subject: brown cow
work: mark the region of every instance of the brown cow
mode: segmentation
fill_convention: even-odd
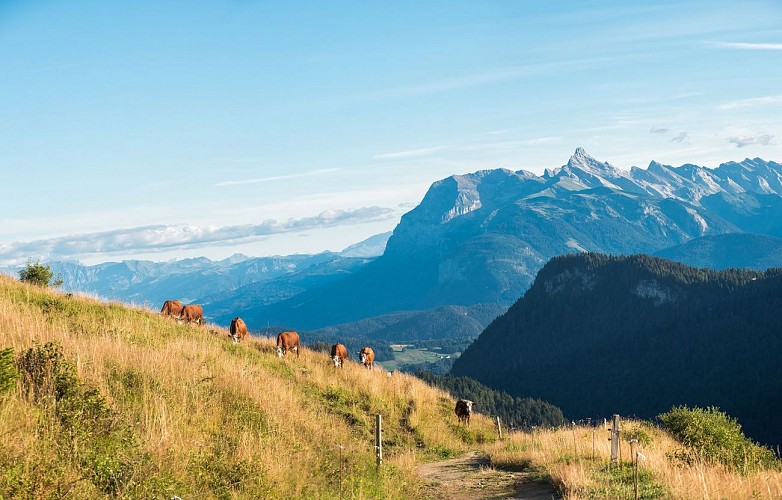
[[[203,310],[202,306],[194,304],[183,306],[181,317],[185,322],[196,322],[199,324],[203,324]]]
[[[165,301],[161,310],[161,314],[165,316],[169,316],[177,318],[181,317],[183,306],[181,302],[177,300],[169,300]]]
[[[277,357],[282,358],[288,350],[295,350],[298,358],[300,354],[300,339],[298,333],[290,331],[292,332],[283,332],[278,335],[277,340]]]
[[[373,350],[369,347],[364,347],[359,353],[360,362],[366,367],[371,370],[375,356]]]
[[[459,423],[464,422],[469,428],[470,424],[470,418],[474,402],[467,400],[460,399],[456,402],[455,411]]]
[[[338,343],[331,346],[331,357],[334,363],[335,367],[342,367],[345,359],[346,359],[348,354],[346,347],[342,344]]]
[[[234,343],[238,343],[246,337],[248,333],[247,327],[244,321],[239,317],[235,317],[231,322],[229,330],[229,334],[232,339]]]

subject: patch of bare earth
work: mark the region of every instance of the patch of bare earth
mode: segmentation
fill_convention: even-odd
[[[418,473],[427,483],[427,498],[464,500],[509,498],[531,500],[560,500],[561,498],[550,483],[537,479],[531,471],[504,471],[493,468],[488,458],[474,451],[457,458],[423,464],[418,469]]]

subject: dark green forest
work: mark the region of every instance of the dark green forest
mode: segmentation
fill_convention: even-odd
[[[496,319],[453,365],[453,375],[473,377],[488,386],[518,396],[540,398],[560,407],[570,419],[601,418],[615,413],[650,418],[677,405],[716,406],[736,417],[750,437],[768,444],[782,443],[782,340],[782,269],[773,269],[763,272],[733,269],[721,271],[701,269],[645,255],[611,256],[599,254],[580,254],[553,258],[539,273],[531,289],[502,316]]]
[[[541,427],[556,427],[567,423],[560,409],[544,401],[532,398],[512,397],[506,392],[494,390],[468,377],[458,377],[451,375],[438,376],[426,371],[417,371],[415,375],[431,385],[442,389],[448,392],[455,398],[469,399],[475,403],[475,411],[491,417],[499,416],[505,427],[512,428],[521,428],[528,429],[534,426]]]

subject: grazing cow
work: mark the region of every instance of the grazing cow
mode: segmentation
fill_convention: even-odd
[[[246,337],[248,333],[247,327],[244,321],[239,317],[237,317],[232,320],[230,325],[229,332],[230,336],[234,342],[234,343],[238,343]]]
[[[282,358],[288,350],[295,350],[298,358],[300,354],[300,339],[298,333],[294,332],[281,332],[277,338],[277,357]]]
[[[183,306],[181,302],[177,300],[168,300],[165,301],[161,310],[161,314],[165,316],[169,316],[178,318],[181,317],[182,313]]]
[[[348,354],[346,347],[342,344],[338,343],[331,346],[331,357],[334,363],[335,367],[342,367],[345,359],[346,359]]]
[[[375,356],[373,350],[369,347],[364,347],[359,353],[360,362],[366,367],[371,370]]]
[[[468,400],[459,399],[456,403],[455,410],[459,423],[464,422],[469,428],[470,422],[470,418],[472,410],[474,403]]]
[[[195,322],[199,324],[203,324],[203,308],[199,305],[194,304],[190,305],[187,305],[182,308],[181,318],[188,323]]]

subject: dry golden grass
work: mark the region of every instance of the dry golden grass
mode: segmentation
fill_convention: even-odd
[[[601,427],[577,427],[552,430],[538,430],[533,433],[516,432],[509,435],[506,441],[490,445],[490,456],[495,465],[515,468],[526,463],[544,476],[548,476],[557,485],[565,499],[605,498],[634,498],[630,444],[623,438],[621,449],[624,467],[611,470],[607,467],[610,457],[609,432]],[[681,446],[666,432],[640,422],[626,421],[623,425],[623,433],[627,436],[637,430],[645,434],[652,440],[638,449],[646,459],[639,460],[640,498],[708,499],[782,499],[782,472],[772,470],[743,476],[719,466],[700,464],[688,466],[669,459]]]
[[[84,386],[97,389],[114,413],[117,429],[130,429],[133,437],[117,453],[132,467],[113,491],[114,496],[133,498],[301,498],[337,498],[340,485],[339,444],[343,449],[342,488],[345,498],[417,498],[426,492],[415,471],[420,462],[456,456],[469,450],[486,450],[496,467],[530,467],[557,484],[565,498],[633,498],[628,443],[623,442],[624,467],[612,470],[606,466],[610,453],[607,430],[596,429],[593,459],[593,429],[583,427],[510,434],[504,442],[495,442],[492,422],[476,414],[470,431],[456,424],[451,397],[406,374],[369,371],[352,362],[336,370],[326,355],[304,349],[300,358],[277,359],[271,339],[253,339],[239,346],[232,343],[224,329],[182,325],[145,310],[64,295],[0,277],[0,349],[12,347],[17,355],[33,346],[56,340]],[[102,441],[70,435],[49,407],[33,401],[18,387],[0,400],[0,497],[53,498],[101,498],[107,496],[106,485],[96,479],[116,476],[116,462],[95,460],[85,465],[85,446],[101,450]],[[641,498],[714,499],[782,498],[782,472],[770,471],[741,476],[718,466],[677,464],[669,458],[679,446],[668,434],[637,422],[624,422],[625,435],[639,428],[652,439],[640,448],[646,459],[641,461]],[[383,414],[385,463],[378,473],[374,459],[374,418]]]
[[[240,346],[231,343],[225,330],[209,325],[204,327],[180,325],[151,312],[30,287],[7,278],[0,278],[0,348],[12,347],[17,355],[32,346],[57,341],[82,383],[99,391],[122,424],[131,427],[139,448],[128,448],[136,460],[131,480],[120,485],[118,496],[225,498],[335,498],[339,492],[339,445],[344,446],[342,488],[346,498],[412,498],[420,493],[422,484],[415,474],[416,463],[457,454],[494,439],[490,421],[478,417],[470,431],[456,426],[451,397],[408,375],[367,370],[351,362],[336,370],[326,355],[304,349],[299,359],[289,354],[284,360],[277,359],[270,339],[253,339]],[[65,494],[78,498],[104,497],[104,493],[90,480],[92,472],[70,457],[77,440],[63,441],[60,425],[47,409],[33,403],[18,389],[0,402],[0,496],[54,497]],[[374,462],[374,420],[377,413],[384,415],[385,465],[377,473]]]

